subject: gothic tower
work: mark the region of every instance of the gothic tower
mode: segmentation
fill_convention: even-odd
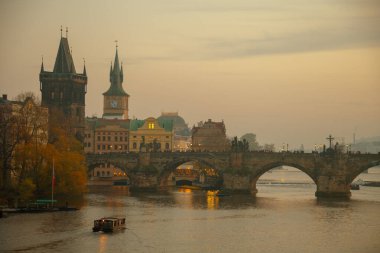
[[[79,140],[82,141],[84,136],[85,120],[85,95],[87,91],[87,78],[85,65],[82,74],[77,73],[74,64],[67,38],[67,28],[66,31],[66,38],[62,36],[62,28],[61,31],[61,37],[57,55],[53,71],[51,72],[44,70],[44,66],[42,62],[39,80],[40,78],[40,89],[42,96],[42,106],[49,108],[49,122],[61,125]]]
[[[110,119],[128,119],[128,100],[129,96],[124,90],[122,85],[123,79],[123,67],[119,65],[118,53],[118,49],[116,45],[116,51],[114,63],[113,68],[111,62],[110,75],[110,80],[111,84],[108,90],[104,94],[103,92],[104,99],[103,114],[103,118]]]

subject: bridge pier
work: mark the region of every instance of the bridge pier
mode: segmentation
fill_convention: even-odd
[[[318,177],[317,184],[317,190],[315,194],[316,197],[321,198],[351,198],[350,183],[346,183],[346,179],[344,175],[326,176],[323,175]]]

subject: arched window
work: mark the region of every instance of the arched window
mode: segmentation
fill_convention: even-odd
[[[136,149],[137,147],[137,143],[135,141],[133,144],[133,149]]]

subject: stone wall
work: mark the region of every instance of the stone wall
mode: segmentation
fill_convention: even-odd
[[[223,176],[223,180],[224,180],[223,184],[223,188],[230,191],[237,192],[242,192],[249,193],[250,191],[250,180],[249,176],[244,176],[236,175],[225,173]]]

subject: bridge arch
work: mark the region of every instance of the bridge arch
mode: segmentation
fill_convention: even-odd
[[[355,179],[357,177],[362,173],[367,170],[373,167],[380,166],[380,160],[376,161],[374,161],[364,165],[365,166],[359,166],[355,169],[354,169],[352,173],[348,175],[347,180],[347,181],[350,185]]]
[[[197,162],[202,165],[207,167],[212,168],[217,171],[219,175],[223,174],[221,168],[219,168],[213,163],[205,159],[199,158],[191,158],[193,157],[188,158],[184,157],[185,158],[181,158],[175,159],[166,163],[162,168],[159,174],[159,185],[162,186],[168,186],[169,184],[168,180],[169,180],[170,175],[175,171],[178,166],[191,162]]]
[[[317,186],[317,175],[314,174],[314,170],[309,168],[307,168],[301,165],[296,163],[280,161],[276,161],[276,162],[269,163],[262,166],[257,170],[255,170],[255,172],[251,174],[250,182],[251,186],[251,191],[254,195],[258,192],[257,187],[256,187],[258,179],[264,174],[274,168],[282,166],[287,166],[295,168],[301,171],[310,177]]]

